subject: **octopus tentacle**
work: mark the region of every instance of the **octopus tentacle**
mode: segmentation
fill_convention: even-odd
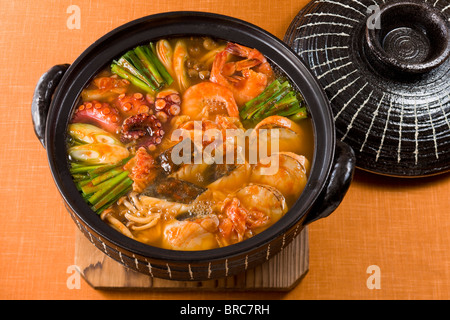
[[[147,94],[145,96],[141,93],[136,93],[132,94],[123,94],[119,95],[116,101],[116,104],[119,110],[124,116],[128,117],[136,115],[140,113],[148,113],[153,114],[152,105],[153,107],[153,97]]]
[[[126,143],[131,142],[134,140],[138,146],[145,146],[150,150],[154,150],[158,144],[160,144],[165,133],[162,128],[162,124],[155,116],[148,113],[139,113],[124,120],[122,128],[121,140]]]
[[[109,132],[116,133],[120,130],[121,117],[117,109],[109,104],[105,102],[101,102],[94,100],[93,101],[85,102],[76,109],[74,114],[72,118],[72,123],[85,122],[89,122],[99,126],[103,129]]]
[[[157,118],[162,122],[166,122],[170,117],[180,114],[181,110],[181,98],[180,94],[175,90],[171,89],[167,89],[159,92],[156,96],[155,106],[156,114]]]

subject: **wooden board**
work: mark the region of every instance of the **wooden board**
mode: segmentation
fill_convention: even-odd
[[[177,290],[189,288],[197,290],[260,290],[287,291],[295,287],[308,272],[309,260],[308,230],[306,226],[301,233],[281,252],[263,264],[242,274],[215,280],[201,281],[176,281],[154,278],[129,269],[104,254],[93,245],[81,232],[77,231],[75,251],[75,263],[80,269],[80,273],[89,285],[96,289],[128,289]]]

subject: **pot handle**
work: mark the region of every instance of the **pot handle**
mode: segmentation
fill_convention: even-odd
[[[62,64],[60,65],[56,65],[51,68],[45,73],[41,77],[36,85],[31,106],[31,113],[34,130],[37,137],[45,149],[45,134],[47,117],[53,95],[63,76],[69,67],[69,64]]]
[[[304,223],[306,225],[317,220],[328,216],[337,209],[337,208],[342,201],[352,182],[356,161],[355,154],[352,148],[345,143],[337,140],[336,145],[334,159],[334,163],[329,177],[324,188],[315,203],[306,217]]]

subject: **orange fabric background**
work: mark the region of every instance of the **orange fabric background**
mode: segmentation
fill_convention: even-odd
[[[150,292],[96,291],[82,280],[81,289],[69,289],[66,284],[68,276],[67,268],[74,263],[75,232],[76,227],[65,210],[62,200],[53,182],[47,163],[46,154],[34,134],[31,123],[30,104],[34,88],[39,77],[53,65],[72,62],[93,42],[108,31],[131,20],[147,15],[166,11],[187,10],[206,11],[229,15],[249,21],[282,38],[291,21],[307,1],[301,0],[237,1],[196,0],[172,1],[86,1],[38,1],[23,0],[19,1],[4,1],[0,7],[0,69],[2,73],[0,77],[0,142],[0,298],[7,299],[195,299],[450,299],[450,174],[419,180],[399,180],[357,171],[352,185],[340,208],[328,218],[313,223],[310,227],[310,271],[301,283],[289,293],[182,292],[178,293]],[[81,29],[69,30],[66,25],[69,14],[65,11],[73,3],[81,8]],[[366,284],[369,275],[366,270],[371,265],[379,266],[381,273],[381,288],[370,290]]]

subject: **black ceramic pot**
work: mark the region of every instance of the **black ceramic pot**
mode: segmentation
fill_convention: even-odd
[[[126,24],[112,31],[95,42],[71,65],[57,65],[42,76],[37,86],[32,106],[32,116],[37,136],[46,149],[53,178],[76,225],[98,249],[129,268],[154,277],[177,280],[203,280],[223,277],[238,273],[262,263],[283,249],[308,223],[328,215],[335,210],[343,198],[352,179],[354,168],[354,152],[344,143],[336,142],[332,113],[326,97],[316,80],[295,53],[276,37],[253,25],[230,17],[200,12],[174,12],[145,17]],[[133,240],[116,231],[105,223],[90,209],[77,190],[70,175],[66,152],[66,137],[67,125],[82,90],[102,68],[131,48],[158,38],[181,35],[208,35],[239,43],[259,50],[288,75],[298,87],[309,106],[314,126],[315,150],[309,181],[299,200],[281,220],[267,230],[241,243],[214,250],[187,252],[160,249]]]

